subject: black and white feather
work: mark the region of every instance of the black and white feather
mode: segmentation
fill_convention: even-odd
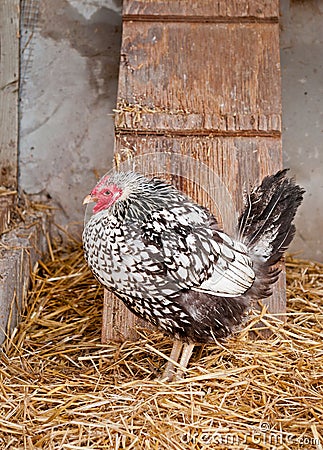
[[[267,297],[271,292],[271,286],[277,279],[278,271],[272,268],[286,249],[296,231],[292,222],[304,191],[286,176],[286,171],[280,171],[275,175],[266,177],[260,186],[249,195],[245,209],[238,222],[236,237],[230,237],[218,227],[216,219],[204,208],[193,202],[173,187],[158,179],[148,179],[136,173],[117,173],[100,181],[94,191],[93,197],[98,197],[102,193],[118,192],[118,198],[107,207],[95,213],[84,227],[83,238],[85,257],[96,279],[108,289],[112,291],[137,315],[148,320],[176,338],[190,342],[207,342],[227,336],[242,320],[252,301]]]

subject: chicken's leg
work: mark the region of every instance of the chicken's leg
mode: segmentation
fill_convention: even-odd
[[[170,356],[170,360],[168,360],[162,376],[161,379],[164,380],[171,381],[175,373],[175,367],[174,362],[177,364],[184,344],[183,342],[179,340],[175,340],[173,344],[173,345]]]
[[[172,381],[175,379],[179,379],[182,377],[184,369],[187,368],[190,359],[195,345],[191,344],[184,343],[179,340],[175,340],[172,349],[170,356],[170,360],[168,360],[161,379],[163,380]],[[177,366],[177,369],[174,367]]]
[[[183,369],[186,369],[190,360],[195,344],[190,344],[184,343],[181,358],[179,363],[181,367],[182,368],[178,368],[176,373],[175,378],[178,379],[182,378],[183,373]]]

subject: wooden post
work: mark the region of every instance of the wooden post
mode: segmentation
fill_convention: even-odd
[[[17,188],[17,166],[18,144],[18,98],[19,76],[19,10],[20,0],[1,0],[0,5],[0,167],[0,186]]]
[[[19,71],[19,0],[4,0],[0,2],[0,235],[7,229],[10,219],[10,211],[16,198],[17,180],[18,130],[18,103]]]
[[[273,173],[282,167],[281,130],[281,96],[279,47],[278,2],[222,0],[214,1],[197,0],[175,1],[124,0],[123,32],[118,94],[118,105],[115,119],[116,135],[115,153],[117,167],[127,158],[163,152],[171,159],[173,155],[182,155],[204,164],[219,177],[228,190],[237,211],[241,210],[244,191],[268,174]],[[137,321],[119,301],[106,291],[105,296],[102,340],[106,341],[112,339],[130,339],[135,336],[133,328]],[[170,177],[175,184],[200,203],[211,208],[217,215],[226,205],[213,205],[209,196],[200,186],[201,169],[197,166],[195,173],[188,176]],[[283,313],[285,309],[284,273],[282,274],[272,297],[265,302],[272,313]]]

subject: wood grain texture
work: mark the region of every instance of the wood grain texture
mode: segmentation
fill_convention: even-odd
[[[30,283],[30,274],[35,268],[35,263],[44,255],[48,252],[46,232],[49,228],[48,215],[37,213],[37,221],[35,215],[31,216],[26,214],[24,223],[16,227],[7,233],[1,238],[0,255],[0,346],[4,340],[6,332],[11,333],[17,325],[20,319],[20,314],[25,308],[25,302],[28,298],[27,294]]]
[[[176,171],[179,179],[187,179],[186,185],[177,180],[176,184],[179,189],[185,188],[186,193],[194,200],[208,207],[218,217],[219,212],[212,203],[209,194],[212,187],[202,180],[202,169],[206,166],[217,175],[219,179],[228,190],[238,212],[242,211],[243,203],[243,193],[248,191],[253,186],[261,181],[266,175],[274,173],[282,167],[282,153],[281,140],[273,137],[256,137],[196,136],[162,136],[150,135],[122,134],[117,136],[115,150],[115,158],[118,171],[126,170],[145,171],[147,175],[159,175]],[[194,164],[190,167],[184,163],[182,167],[178,166],[172,168],[172,155],[179,155],[190,158]],[[165,162],[165,167],[158,167],[158,154],[166,155]],[[207,189],[198,189],[203,184]],[[228,227],[231,223],[230,218],[228,223],[224,224]],[[175,182],[175,177],[171,175],[171,180]],[[180,158],[173,158],[177,163]],[[225,204],[220,206],[225,208]]]
[[[281,121],[279,39],[278,25],[272,24],[157,23],[143,22],[139,24],[134,22],[126,22],[124,26],[119,80],[118,103],[115,123],[116,129],[121,131],[162,132],[201,134],[215,133],[242,134],[277,134],[281,132]]]
[[[1,32],[0,37],[0,168],[0,185],[7,187],[17,187],[17,165],[18,143],[18,94],[19,72],[19,0],[1,0],[0,5],[0,28]]]
[[[256,19],[267,19],[277,18],[279,14],[279,4],[278,0],[269,1],[265,0],[260,1],[240,0],[230,0],[226,1],[220,0],[182,0],[178,1],[168,0],[124,0],[123,5],[123,14],[124,20],[134,20],[142,18],[148,18],[160,21],[169,18],[175,20],[183,17],[186,22],[192,19],[201,21],[204,20],[211,21],[220,18],[230,19],[237,18],[245,18],[249,20]]]

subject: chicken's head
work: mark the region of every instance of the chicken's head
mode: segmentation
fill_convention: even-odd
[[[186,200],[186,197],[181,194],[170,185],[156,178],[149,179],[139,173],[131,172],[115,172],[115,173],[103,176],[88,196],[84,198],[83,205],[92,202],[96,203],[93,209],[94,214],[107,210],[112,214],[122,218],[136,219],[141,218],[154,211],[166,208],[174,202],[178,203]]]
[[[113,181],[110,176],[104,176],[93,189],[90,194],[85,197],[83,204],[93,203],[92,202],[96,203],[93,209],[93,213],[99,212],[109,208],[121,197],[123,192],[122,188],[116,185]]]

